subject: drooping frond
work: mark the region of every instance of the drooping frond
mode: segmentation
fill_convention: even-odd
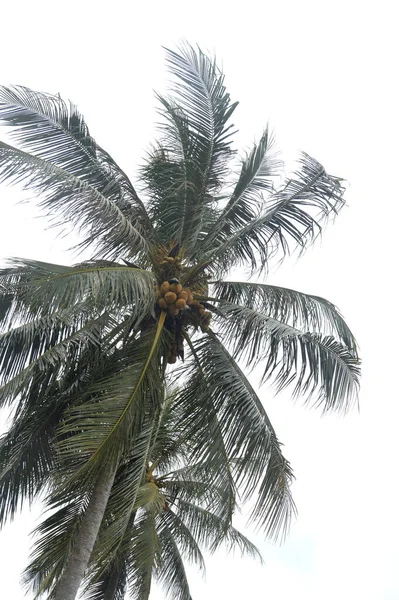
[[[227,237],[224,242],[208,251],[208,255],[200,259],[217,274],[224,274],[234,265],[244,265],[250,267],[252,271],[266,269],[271,258],[280,252],[282,257],[298,247],[302,251],[321,234],[323,224],[329,217],[337,214],[344,204],[343,195],[344,190],[339,179],[326,173],[324,167],[314,159],[302,153],[299,168],[292,178],[283,186],[271,195],[265,209],[261,214],[246,224],[238,228]]]
[[[322,406],[324,411],[335,410],[346,411],[357,397],[359,378],[359,360],[356,354],[346,346],[332,337],[299,329],[283,321],[272,317],[259,310],[248,308],[222,301],[218,307],[218,317],[219,331],[224,337],[225,343],[234,349],[234,357],[245,360],[248,366],[264,365],[263,380],[273,379],[277,392],[294,383],[293,396],[304,395],[307,400],[313,399],[316,404]]]
[[[337,308],[330,302],[320,297],[300,292],[294,290],[266,284],[248,282],[218,281],[214,285],[211,295],[217,298],[221,298],[226,302],[238,304],[251,309],[258,309],[272,318],[279,319],[305,331],[322,332],[326,334],[335,336],[355,354],[357,346],[355,338]]]
[[[224,500],[222,504],[226,523],[230,523],[236,506],[237,487],[231,462],[232,458],[227,448],[223,434],[223,424],[220,420],[218,412],[218,406],[209,390],[209,382],[193,343],[189,342],[192,355],[192,361],[189,368],[191,373],[190,379],[179,391],[177,395],[177,401],[185,431],[185,436],[190,440],[191,452],[191,460],[194,464],[199,463],[207,465],[209,475],[218,488],[224,491]],[[203,443],[206,439],[210,443]]]
[[[26,394],[35,389],[38,401],[51,383],[55,383],[62,376],[67,375],[67,371],[73,367],[83,354],[87,360],[86,350],[96,348],[100,339],[103,328],[107,325],[108,315],[105,314],[75,330],[68,335],[57,339],[59,332],[55,332],[55,340],[40,340],[33,356],[28,354],[26,365],[22,362],[25,356],[24,347],[20,354],[11,352],[11,357],[6,354],[5,359],[11,358],[6,365],[5,379],[1,382],[0,391],[0,405],[13,402],[18,398],[20,409],[24,404]],[[8,350],[7,341],[4,350]],[[41,393],[38,392],[41,385]]]
[[[129,594],[132,600],[148,600],[150,593],[154,568],[160,559],[160,548],[158,534],[155,522],[155,515],[149,511],[145,511],[136,521],[131,531],[130,553],[128,561],[129,569],[128,581],[129,587]]]
[[[10,127],[10,136],[19,148],[50,163],[57,165],[95,188],[118,206],[125,216],[132,224],[141,226],[148,236],[151,232],[147,215],[144,207],[128,178],[109,155],[93,139],[82,115],[73,103],[64,101],[60,96],[41,93],[22,86],[6,87],[0,86],[0,123]]]
[[[212,553],[216,551],[221,545],[225,545],[229,551],[239,550],[243,556],[247,554],[253,558],[257,558],[261,560],[261,556],[257,548],[247,538],[230,524],[227,528],[222,519],[205,508],[186,501],[179,501],[176,511],[177,515],[167,520],[171,521],[184,523],[196,541]],[[164,513],[161,517],[166,520],[168,514]],[[176,540],[175,528],[173,529],[174,536]]]
[[[261,503],[257,502],[252,518],[260,524],[268,536],[274,539],[285,536],[288,530],[291,518],[295,511],[290,490],[290,485],[293,477],[291,467],[283,455],[278,439],[263,407],[254,390],[239,367],[215,335],[209,335],[193,343],[196,360],[201,366],[201,378],[196,372],[181,392],[180,401],[185,410],[184,417],[192,444],[194,459],[198,457],[207,467],[214,478],[218,481],[220,466],[225,460],[230,466],[233,479],[244,502],[255,494],[255,490],[261,487],[264,491]],[[211,403],[219,426],[220,434],[216,444],[211,432],[206,436],[205,431],[207,415],[204,408]],[[204,443],[204,439],[209,439],[208,444]]]
[[[76,494],[68,500],[49,503],[53,513],[48,517],[35,529],[34,533],[37,538],[30,563],[24,572],[23,579],[24,585],[36,593],[35,599],[44,593],[48,599],[53,598],[54,585],[60,577],[69,559],[74,539],[88,504],[90,495]]]
[[[26,501],[31,503],[46,486],[54,466],[52,439],[59,416],[60,408],[46,405],[36,406],[34,411],[26,411],[16,419],[12,426],[0,439],[0,527],[10,519],[12,520],[17,512],[21,509]]]
[[[4,143],[0,141],[0,183],[22,184],[24,188],[42,197],[38,204],[52,220],[54,224],[61,226],[72,224],[83,237],[82,247],[90,246],[96,249],[97,257],[115,259],[121,257],[135,259],[139,257],[147,261],[148,249],[148,240],[141,228],[131,222],[117,205],[89,182],[82,179],[55,164]]]
[[[106,600],[110,599],[115,600],[125,600],[126,596],[128,575],[126,565],[122,564],[118,564],[109,568],[106,572],[102,573],[101,578],[86,588],[85,593],[85,600]],[[140,594],[139,598],[144,600],[145,596]]]
[[[132,341],[129,351],[129,364],[123,368],[100,377],[89,387],[84,397],[71,407],[59,432],[60,440],[58,448],[63,460],[79,469],[78,473],[92,466],[98,466],[106,458],[108,463],[115,461],[116,465],[124,448],[128,448],[132,435],[141,429],[146,412],[152,408],[158,410],[163,390],[161,381],[157,350],[159,345],[166,313],[160,315],[157,326],[138,339]]]
[[[192,600],[183,560],[175,539],[167,523],[164,519],[159,528],[158,538],[159,544],[159,553],[160,559],[158,567],[155,573],[156,579],[162,584],[166,594],[171,600]]]
[[[25,372],[26,382],[22,381],[12,426],[3,436],[0,442],[0,519],[2,523],[8,518],[12,518],[25,501],[32,502],[51,481],[54,485],[54,477],[59,468],[57,448],[55,441],[57,429],[64,418],[65,412],[80,396],[86,392],[91,383],[108,371],[115,369],[119,362],[117,352],[105,358],[99,351],[97,346],[85,343],[85,349],[81,348],[79,355],[74,355],[74,362],[69,352],[69,366],[66,370],[63,359],[60,366],[48,365],[43,371],[33,370],[30,376]]]
[[[13,304],[8,311],[8,322],[11,314],[14,319],[25,321],[31,318],[31,312],[35,316],[56,312],[80,305],[82,313],[91,310],[130,310],[132,316],[138,319],[152,313],[154,302],[154,275],[149,271],[115,263],[107,263],[103,261],[92,261],[76,265],[72,267],[47,263],[25,259],[14,259],[13,264],[10,268],[0,269],[0,283],[13,298]]]

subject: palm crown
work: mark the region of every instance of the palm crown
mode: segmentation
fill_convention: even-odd
[[[296,173],[284,181],[269,129],[241,160],[237,176],[229,173],[237,158],[232,147],[233,126],[229,122],[236,106],[225,89],[223,76],[213,59],[186,45],[178,53],[167,50],[168,66],[175,82],[170,97],[158,96],[163,120],[159,142],[152,148],[140,175],[146,187],[142,201],[127,176],[91,136],[83,118],[74,105],[52,96],[20,87],[0,89],[0,121],[11,127],[12,145],[0,142],[0,181],[20,184],[40,197],[40,206],[57,224],[77,227],[81,237],[80,249],[92,248],[92,259],[71,267],[20,259],[0,272],[2,334],[0,338],[1,404],[12,403],[16,410],[14,423],[2,441],[0,452],[2,465],[0,515],[4,521],[15,513],[20,503],[51,487],[50,504],[59,506],[79,501],[83,515],[106,471],[110,486],[102,514],[117,487],[120,470],[134,449],[134,475],[130,482],[132,496],[138,496],[146,474],[148,451],[164,401],[166,380],[179,381],[176,402],[183,438],[189,442],[188,464],[205,465],[216,487],[224,489],[225,522],[230,524],[238,493],[244,502],[257,491],[251,517],[273,538],[285,533],[294,508],[289,488],[293,474],[260,399],[240,368],[262,367],[263,380],[272,379],[278,391],[290,385],[295,395],[302,395],[329,410],[346,410],[356,397],[359,369],[355,338],[334,305],[322,298],[272,285],[224,280],[234,267],[247,267],[251,273],[266,271],[270,258],[306,248],[318,235],[325,221],[344,206],[342,182],[309,156],[302,153]],[[123,519],[136,510],[130,501]]]

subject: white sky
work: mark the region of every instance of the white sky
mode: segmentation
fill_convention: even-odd
[[[269,282],[324,296],[338,305],[360,342],[363,365],[361,410],[344,418],[323,417],[263,388],[261,395],[297,476],[293,490],[300,514],[284,547],[275,547],[258,536],[251,536],[263,550],[266,566],[224,555],[223,550],[207,561],[207,584],[192,576],[193,599],[272,598],[276,600],[393,600],[399,598],[398,549],[397,423],[399,418],[395,342],[399,335],[396,308],[398,194],[396,180],[399,136],[397,78],[397,22],[394,2],[327,1],[233,2],[203,0],[196,3],[154,0],[144,8],[143,3],[74,1],[60,4],[40,0],[2,5],[0,82],[20,84],[75,100],[84,114],[93,135],[132,176],[154,134],[156,115],[152,89],[162,89],[165,79],[162,45],[173,47],[182,37],[216,53],[223,65],[231,96],[241,102],[234,119],[240,130],[237,140],[243,147],[251,144],[269,120],[281,148],[289,154],[298,148],[316,157],[332,173],[349,179],[348,206],[326,232],[323,241],[297,262],[292,260],[270,274]],[[31,206],[15,206],[17,194],[1,188],[0,257],[21,256],[68,263],[66,240],[54,239],[54,231],[43,232],[43,221],[34,218]],[[3,599],[20,600],[25,597],[18,581],[30,548],[27,534],[35,524],[32,516],[24,515],[0,534],[0,578]],[[150,600],[160,600],[164,595],[155,590]]]

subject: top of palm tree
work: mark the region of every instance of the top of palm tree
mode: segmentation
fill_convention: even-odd
[[[0,122],[9,127],[12,145],[0,141],[0,182],[19,183],[38,197],[41,208],[59,225],[76,227],[82,237],[80,248],[91,248],[93,259],[71,267],[20,259],[0,271],[0,404],[12,403],[17,409],[14,427],[0,449],[0,462],[11,465],[0,476],[0,518],[12,517],[21,500],[33,498],[52,477],[51,447],[57,447],[57,461],[68,465],[55,484],[63,492],[92,484],[105,461],[116,468],[142,430],[148,414],[161,410],[166,369],[170,368],[179,381],[178,401],[186,438],[190,440],[190,460],[213,470],[216,484],[227,485],[232,508],[237,490],[244,500],[255,495],[252,517],[272,538],[285,533],[294,509],[289,488],[293,473],[264,408],[237,361],[249,369],[261,366],[264,380],[271,380],[279,391],[290,385],[293,393],[321,406],[325,410],[347,410],[357,396],[359,369],[356,340],[335,306],[323,298],[271,285],[227,280],[223,278],[242,265],[252,273],[265,272],[271,258],[307,248],[321,232],[322,226],[344,206],[342,179],[329,175],[318,161],[302,153],[296,171],[285,180],[267,127],[249,152],[241,156],[238,175],[230,174],[235,155],[231,119],[236,105],[230,98],[215,59],[186,44],[177,52],[166,50],[167,62],[173,81],[169,96],[158,96],[163,119],[158,143],[152,148],[140,173],[146,189],[141,199],[127,175],[95,141],[76,106],[55,96],[20,87],[0,87]],[[18,463],[33,452],[35,457],[20,471]],[[175,366],[178,359],[187,359],[183,366]],[[55,410],[45,417],[48,405]]]

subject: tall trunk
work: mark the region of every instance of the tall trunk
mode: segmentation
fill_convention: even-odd
[[[98,533],[109,497],[116,473],[116,469],[110,472],[105,468],[95,486],[80,527],[77,532],[74,541],[72,551],[65,569],[56,586],[54,596],[55,600],[75,600],[85,572],[87,568],[90,558]]]

